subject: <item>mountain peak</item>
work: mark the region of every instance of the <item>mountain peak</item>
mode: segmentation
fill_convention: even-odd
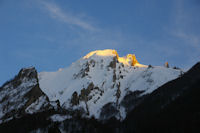
[[[83,59],[98,58],[115,57],[117,58],[118,62],[119,62],[125,65],[126,66],[135,66],[142,67],[146,67],[145,65],[139,64],[139,62],[137,60],[135,55],[133,54],[127,54],[127,56],[121,57],[120,58],[116,50],[110,49],[106,49],[104,50],[99,50],[93,51],[89,53],[85,56],[84,55]]]

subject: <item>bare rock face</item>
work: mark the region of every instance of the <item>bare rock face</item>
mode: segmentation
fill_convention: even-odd
[[[0,89],[0,123],[11,119],[20,117],[25,114],[28,113],[32,113],[43,110],[45,108],[50,106],[48,103],[48,99],[44,93],[41,90],[38,83],[37,73],[36,69],[32,67],[33,68],[21,69],[17,76],[13,79],[4,84]],[[31,110],[32,106],[36,107],[37,106],[39,108]],[[40,101],[40,105],[37,104],[38,100]]]
[[[116,68],[116,63],[118,62],[117,57],[116,55],[114,58],[113,56],[113,61],[111,61],[108,67],[110,67],[114,69]]]
[[[77,92],[75,91],[72,95],[71,101],[71,105],[74,106],[79,104],[79,97]]]

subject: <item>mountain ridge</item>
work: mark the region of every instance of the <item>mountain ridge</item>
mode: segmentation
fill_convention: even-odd
[[[15,128],[17,132],[68,132],[120,132],[134,132],[138,133],[143,132],[182,132],[192,130],[192,126],[197,127],[197,123],[199,119],[198,111],[200,111],[198,104],[200,63],[198,63],[185,73],[182,70],[165,66],[158,66],[132,65],[134,59],[139,63],[135,57],[127,60],[128,56],[123,57],[128,65],[118,61],[117,53],[110,53],[114,50],[109,50],[99,56],[97,51],[80,59],[67,68],[61,69],[55,72],[44,72],[38,73],[34,67],[21,69],[17,76],[0,87],[0,131],[13,132]],[[187,119],[191,121],[188,126],[181,121],[188,122],[183,117],[185,113]],[[194,114],[191,116],[189,106]],[[175,117],[178,123],[172,122]],[[170,127],[166,128],[164,123]],[[13,124],[19,126],[14,128]],[[13,129],[8,129],[8,127],[13,127]],[[154,126],[158,123],[159,127]]]

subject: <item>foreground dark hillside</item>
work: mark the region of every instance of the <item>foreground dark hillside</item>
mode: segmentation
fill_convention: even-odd
[[[181,77],[166,84],[162,86],[151,94],[137,107],[128,115],[126,120],[122,123],[126,132],[153,132],[151,133],[159,132],[157,133],[164,132],[168,133],[171,132],[179,132],[183,133],[186,132],[191,133],[196,132],[200,132],[200,125],[199,127],[200,121],[200,63],[198,63]]]
[[[52,109],[30,115],[26,115],[20,118],[17,118],[6,123],[0,125],[0,133],[6,133],[11,132],[20,133],[34,131],[58,133],[62,131],[73,133],[81,132],[82,133],[100,133],[104,132],[115,133],[144,133],[148,132],[157,133],[189,133],[200,132],[200,67],[200,63],[198,63],[179,78],[169,82],[160,87],[152,93],[143,97],[140,103],[129,113],[124,121],[120,122],[113,118],[104,122],[100,122],[94,119],[84,119],[79,116],[77,112],[73,117],[62,122],[53,122],[49,120],[49,115],[63,113],[62,110],[54,110]],[[133,102],[128,104],[134,104]]]

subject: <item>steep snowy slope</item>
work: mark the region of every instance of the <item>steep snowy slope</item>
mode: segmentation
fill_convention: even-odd
[[[116,112],[117,113],[113,113],[116,118],[120,119],[124,119],[126,115],[127,111],[127,107],[122,104],[123,99],[132,92],[137,92],[139,97],[152,92],[160,86],[169,81],[178,77],[182,72],[181,70],[157,66],[153,67],[140,64],[136,59],[135,55],[130,54],[124,57],[119,57],[116,51],[108,49],[109,50],[102,50],[94,51],[88,54],[74,63],[68,68],[60,69],[56,72],[43,72],[39,73],[39,85],[42,90],[48,97],[50,101],[54,101],[59,100],[61,106],[66,109],[73,109],[71,110],[79,109],[83,109],[85,112],[87,118],[93,116],[98,119],[105,119],[103,114],[103,110],[105,111],[106,107],[113,107]]]

